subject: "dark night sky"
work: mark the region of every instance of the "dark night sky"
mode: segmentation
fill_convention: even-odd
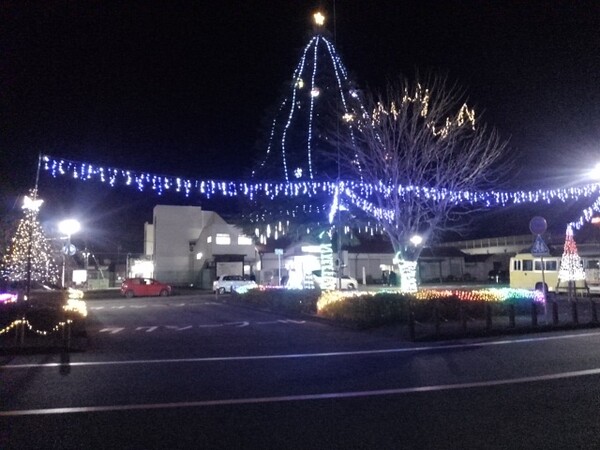
[[[321,3],[332,17],[333,2],[293,1],[148,1],[138,2],[77,1],[28,2],[4,0],[0,5],[0,144],[1,214],[14,212],[16,201],[34,182],[38,152],[76,160],[189,177],[237,179],[261,153],[254,148],[266,110],[275,104],[282,86],[290,78],[310,29],[310,14]],[[336,4],[336,44],[347,68],[361,87],[380,89],[397,75],[432,70],[444,73],[467,88],[471,104],[484,113],[484,120],[499,129],[519,158],[520,173],[512,185],[563,187],[580,181],[582,174],[600,159],[600,4],[596,2],[505,1],[339,0]],[[67,214],[80,215],[86,223],[89,239],[108,247],[120,239],[125,247],[137,246],[143,234],[143,222],[151,219],[151,206],[164,200],[147,194],[106,192],[106,187],[52,179],[44,172],[40,178],[41,197],[47,200],[42,213],[48,223]],[[197,205],[199,199],[163,199]],[[123,233],[118,239],[110,230],[117,223]]]

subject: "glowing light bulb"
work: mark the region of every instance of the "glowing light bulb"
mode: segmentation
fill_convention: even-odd
[[[37,199],[35,200],[29,197],[30,196],[25,196],[24,201],[22,208],[28,210],[34,211],[38,211],[40,208],[43,201],[42,199]]]
[[[323,26],[325,21],[325,17],[320,11],[318,12],[317,12],[313,15],[314,23],[318,26]]]
[[[411,243],[416,246],[420,245],[422,243],[423,239],[422,237],[418,235],[415,235],[410,238]]]
[[[598,163],[594,168],[591,173],[592,178],[596,179],[596,180],[600,181],[600,163]]]
[[[314,98],[318,97],[320,94],[320,89],[316,87],[313,87],[311,91],[311,96]]]

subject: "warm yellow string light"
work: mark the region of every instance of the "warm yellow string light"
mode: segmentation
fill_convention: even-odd
[[[432,131],[433,135],[443,138],[447,137],[450,131],[454,126],[461,127],[466,124],[470,124],[471,128],[475,130],[475,110],[469,108],[465,102],[461,107],[454,119],[446,118],[444,125],[440,127],[432,122],[427,122],[427,127]],[[428,89],[423,89],[419,83],[412,97],[405,89],[401,104],[413,103],[420,107],[419,115],[424,118],[428,117],[429,110],[430,94]],[[371,124],[374,126],[380,122],[382,116],[392,116],[394,120],[397,120],[400,114],[397,105],[392,101],[388,110],[380,101],[371,115]]]
[[[51,333],[59,330],[67,325],[73,324],[73,320],[69,319],[65,321],[61,321],[56,324],[52,329],[48,330],[42,330],[34,329],[30,322],[26,319],[22,318],[14,321],[5,328],[0,330],[0,335],[5,334],[17,327],[22,325],[27,327],[31,331],[37,334],[45,336]]]

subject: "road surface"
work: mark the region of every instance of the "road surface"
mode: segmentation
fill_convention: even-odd
[[[342,448],[413,449],[520,448],[598,448],[600,444],[600,382],[600,331],[581,331],[421,344],[402,341],[392,330],[359,331],[228,305],[212,295],[188,295],[168,298],[89,300],[89,342],[84,352],[2,356],[0,363],[0,448],[117,448],[121,449],[178,448]]]

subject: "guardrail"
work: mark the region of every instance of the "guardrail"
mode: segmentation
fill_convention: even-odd
[[[472,317],[462,305],[459,308],[458,318],[449,319],[443,316],[443,309],[438,301],[434,301],[432,315],[426,320],[416,320],[414,311],[409,308],[408,315],[408,333],[411,340],[465,336],[474,335],[497,334],[530,331],[555,330],[567,328],[588,327],[600,326],[598,318],[598,302],[592,299],[587,300],[553,300],[546,303],[532,302],[528,306],[522,305],[508,304],[499,306],[488,303],[482,304],[483,314],[477,314],[477,318]]]

